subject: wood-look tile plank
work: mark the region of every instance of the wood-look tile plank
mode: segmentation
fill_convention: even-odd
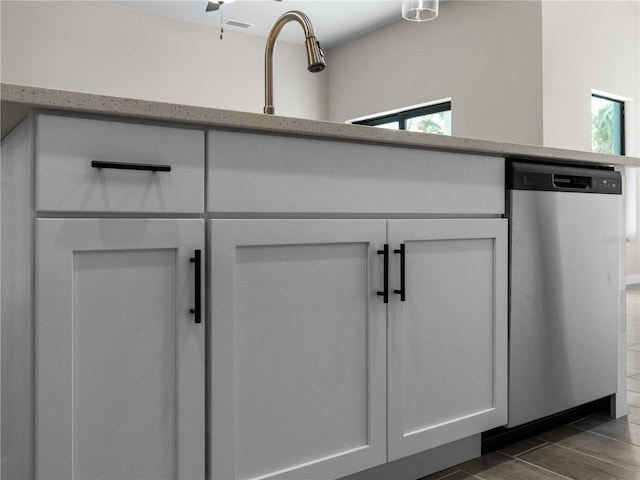
[[[569,426],[563,426],[545,433],[537,436],[541,439],[576,451],[599,459],[605,462],[613,464],[636,472],[640,472],[640,447],[587,431],[583,431]]]
[[[630,423],[639,424],[640,424],[640,408],[631,406],[627,406],[627,414],[623,419]]]
[[[636,375],[640,375],[640,369],[638,369],[631,367],[627,366],[627,377],[632,377]]]
[[[627,365],[628,369],[630,367],[636,369],[640,369],[640,351],[635,351],[627,349]]]
[[[635,343],[631,342],[633,343],[628,343],[626,348],[628,349],[626,350],[636,351],[640,351],[640,343]]]
[[[531,437],[515,443],[501,448],[498,451],[498,452],[511,457],[517,457],[533,450],[542,447],[548,443],[538,438]]]
[[[596,433],[604,436],[635,445],[640,446],[640,426],[626,421],[607,418],[605,417],[592,416],[571,424],[572,427]]]
[[[451,467],[432,474],[426,477],[422,477],[422,478],[418,480],[438,480],[449,477],[453,474],[460,472],[460,470],[459,469],[455,467]]]
[[[566,477],[577,480],[637,480],[639,476],[637,472],[603,461],[585,454],[580,453],[556,444],[550,444],[524,455],[520,458],[535,465],[557,473]]]
[[[493,452],[457,466],[461,470],[474,475],[483,480],[555,480],[564,479],[568,478],[561,475],[522,461],[518,459],[511,458],[496,452]]]
[[[633,376],[635,377],[631,377],[627,378],[627,390],[633,392],[640,392],[640,378],[633,378],[638,376]]]
[[[580,419],[569,424],[568,426],[580,429],[581,430],[590,430],[594,428],[598,427],[606,423],[614,420],[604,415],[593,414],[587,417]]]
[[[627,391],[627,404],[631,406],[638,407],[640,407],[640,393],[635,392],[631,391]]]
[[[418,480],[480,480],[480,478],[466,472],[460,470],[454,467],[450,469],[445,470],[420,479]]]
[[[483,480],[481,478],[463,471],[459,471],[455,473],[442,479],[443,480]]]
[[[616,420],[602,425],[591,430],[595,433],[640,447],[640,425],[630,422],[620,420]]]
[[[638,335],[631,335],[627,332],[626,338],[627,342],[626,344],[627,346],[636,344],[640,344],[640,336]]]

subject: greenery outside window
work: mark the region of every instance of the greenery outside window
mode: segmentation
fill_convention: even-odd
[[[354,124],[367,125],[382,128],[446,135],[451,135],[451,102],[444,102],[442,103],[426,106],[367,119],[353,122]]]
[[[603,153],[619,155],[624,155],[624,102],[616,100],[599,95],[592,94],[592,150],[597,153]]]

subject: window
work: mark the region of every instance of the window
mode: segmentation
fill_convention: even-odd
[[[356,124],[374,126],[379,128],[383,128],[446,135],[451,135],[451,101],[394,113],[368,119],[352,122]]]
[[[592,97],[592,150],[597,153],[604,153],[620,155],[624,155],[624,102],[594,94]]]

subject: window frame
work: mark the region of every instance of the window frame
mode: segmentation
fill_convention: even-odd
[[[413,118],[452,110],[451,105],[451,100],[439,103],[411,109],[375,117],[365,119],[352,122],[354,124],[372,126],[373,127],[397,121],[399,130],[406,130],[406,121]]]
[[[616,104],[620,105],[619,131],[620,153],[613,153],[611,154],[616,155],[625,156],[625,101],[620,99],[614,98],[605,94],[596,93],[592,93],[591,99],[596,98],[610,102]],[[614,146],[615,144],[615,138],[614,140]]]

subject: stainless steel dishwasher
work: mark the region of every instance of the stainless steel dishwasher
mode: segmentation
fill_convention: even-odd
[[[509,428],[554,414],[615,393],[617,389],[618,336],[621,292],[620,277],[622,240],[621,175],[613,170],[513,161],[507,161],[508,214],[510,221],[510,297]]]

